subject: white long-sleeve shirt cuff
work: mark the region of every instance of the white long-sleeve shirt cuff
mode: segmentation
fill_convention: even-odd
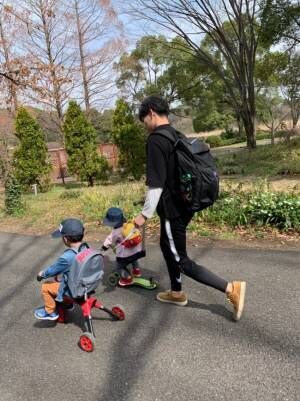
[[[142,211],[143,216],[147,218],[151,218],[155,212],[156,209],[160,198],[163,191],[163,188],[153,188],[149,187],[146,196],[145,202]]]

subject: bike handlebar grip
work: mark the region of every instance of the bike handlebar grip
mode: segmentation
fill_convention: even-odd
[[[37,275],[36,279],[38,280],[36,281],[40,281],[39,282],[43,280],[43,277],[39,275]]]

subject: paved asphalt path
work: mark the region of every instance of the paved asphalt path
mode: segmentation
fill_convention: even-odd
[[[300,252],[290,251],[251,250],[207,248],[191,248],[191,254],[195,259],[228,279],[243,278],[248,283],[247,301],[244,316],[239,323],[232,322],[230,313],[226,308],[223,294],[185,278],[184,287],[190,297],[188,306],[181,308],[155,301],[156,293],[138,288],[110,290],[104,286],[99,288],[98,295],[108,307],[120,302],[126,309],[126,320],[122,322],[111,321],[102,311],[95,311],[96,350],[92,353],[84,353],[76,345],[80,334],[80,315],[78,310],[70,313],[71,323],[65,325],[36,321],[33,316],[33,309],[41,304],[39,289],[40,285],[35,279],[37,272],[52,261],[62,249],[60,242],[46,237],[23,236],[12,234],[0,234],[0,401],[201,401],[244,401],[299,401],[299,270]],[[146,273],[159,280],[161,288],[168,287],[168,278],[158,247],[150,245],[147,258],[143,262]]]

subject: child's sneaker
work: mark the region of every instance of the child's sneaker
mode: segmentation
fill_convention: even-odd
[[[182,292],[177,292],[169,290],[169,291],[157,293],[157,300],[159,300],[161,302],[171,303],[180,306],[185,306],[188,302],[186,295],[181,291]]]
[[[45,308],[43,307],[35,310],[34,315],[37,319],[44,320],[49,320],[53,321],[58,319],[59,315],[57,312],[50,313],[50,314],[46,312]]]
[[[133,280],[132,277],[126,278],[121,277],[119,280],[119,283],[118,284],[123,287],[132,285],[133,284]]]
[[[142,275],[141,269],[138,267],[133,267],[132,272],[133,276],[137,277],[141,277]]]
[[[246,282],[240,281],[233,281],[232,284],[233,288],[232,292],[227,294],[227,298],[229,302],[233,305],[234,308],[233,315],[234,320],[238,321],[241,317],[244,308],[244,304],[246,289]]]

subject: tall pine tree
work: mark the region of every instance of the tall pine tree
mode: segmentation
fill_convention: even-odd
[[[65,146],[68,157],[68,169],[71,174],[75,174],[83,181],[87,181],[89,186],[93,186],[95,178],[104,178],[109,168],[107,161],[97,153],[97,145],[96,140],[97,134],[94,128],[87,119],[80,107],[75,101],[70,101],[68,109],[65,116],[63,128],[65,139]]]
[[[28,188],[30,185],[37,184],[42,187],[46,177],[48,176],[51,168],[48,158],[47,148],[44,134],[36,120],[30,115],[24,107],[21,107],[17,113],[15,124],[16,128],[16,135],[19,140],[19,144],[14,153],[13,162],[16,178],[21,185]]]
[[[119,152],[119,166],[124,169],[124,173],[127,175],[133,175],[134,179],[139,179],[144,174],[145,154],[145,134],[143,129],[137,122],[134,117],[133,111],[129,104],[122,99],[119,99],[116,104],[116,108],[113,115],[113,126],[112,135],[114,143],[118,146]]]

